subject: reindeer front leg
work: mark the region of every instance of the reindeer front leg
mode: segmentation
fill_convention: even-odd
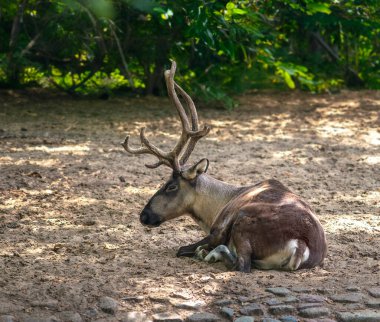
[[[201,246],[203,246],[203,248],[207,250],[210,239],[210,235],[208,235],[208,236],[201,240],[193,244],[192,244],[185,246],[180,247],[176,255],[178,257],[183,257],[181,256],[188,257],[193,257],[196,253],[197,248]]]

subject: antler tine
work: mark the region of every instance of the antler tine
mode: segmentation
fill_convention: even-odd
[[[129,142],[129,140],[130,136],[128,135],[122,145],[126,151],[132,154],[151,154],[156,156],[159,160],[157,163],[151,165],[147,164],[145,165],[149,168],[155,168],[163,164],[172,167],[172,163],[170,162],[170,158],[169,154],[163,151],[152,144],[148,140],[145,135],[145,128],[143,127],[140,131],[140,135],[141,145],[146,145],[139,148],[134,148],[130,147]]]
[[[185,111],[175,91],[175,87],[174,76],[176,69],[176,62],[172,61],[171,69],[170,70],[166,70],[164,74],[167,86],[168,94],[176,108],[181,120],[182,126],[184,130],[190,130],[188,119]]]
[[[210,129],[207,125],[201,130],[199,130],[198,117],[194,102],[191,98],[174,80],[174,75],[176,68],[176,64],[173,60],[171,69],[166,71],[165,75],[169,96],[171,97],[180,117],[182,125],[182,131],[181,136],[176,146],[173,151],[173,154],[179,159],[178,163],[180,168],[188,160],[198,140],[209,133]],[[188,117],[176,93],[175,89],[177,89],[182,97],[186,102],[190,113],[192,123],[190,128]]]
[[[185,100],[189,109],[192,121],[192,129],[193,131],[197,131],[199,128],[197,111],[196,110],[195,105],[193,101],[189,95],[175,82],[174,83],[175,87],[180,93],[180,94]]]
[[[173,60],[170,70],[165,71],[165,78],[169,96],[175,106],[181,121],[182,127],[182,131],[179,139],[172,151],[168,152],[165,152],[151,143],[149,141],[145,135],[145,128],[141,128],[140,135],[141,147],[137,148],[130,147],[129,142],[129,137],[128,135],[122,145],[126,151],[132,154],[152,154],[158,158],[158,162],[150,165],[145,165],[149,168],[156,168],[161,165],[166,165],[170,167],[175,171],[181,171],[181,166],[185,164],[199,139],[206,135],[211,130],[207,125],[201,130],[199,130],[198,117],[194,103],[189,95],[178,85],[174,81],[174,76],[176,69],[176,64]],[[185,101],[190,112],[191,120],[191,129],[190,127],[189,118],[176,93],[176,88]]]
[[[190,156],[195,147],[195,146],[199,139],[200,139],[208,134],[211,128],[206,125],[203,129],[199,131],[198,117],[194,102],[191,98],[178,84],[174,82],[175,88],[179,91],[180,95],[184,98],[190,111],[192,122],[192,131],[190,139],[186,147],[186,150],[184,151],[180,160],[181,165],[185,164]]]

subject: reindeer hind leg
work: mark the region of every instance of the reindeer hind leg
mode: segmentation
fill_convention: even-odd
[[[219,245],[214,249],[206,256],[204,260],[207,262],[211,263],[219,261],[223,261],[223,262],[229,270],[236,266],[236,259],[237,261],[235,254],[234,255],[227,246],[223,245]]]

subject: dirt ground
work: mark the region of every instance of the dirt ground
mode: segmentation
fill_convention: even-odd
[[[354,92],[344,91],[333,95],[315,95],[296,92],[288,93],[254,92],[240,97],[240,107],[231,112],[206,106],[198,109],[201,122],[212,126],[211,134],[199,142],[191,160],[207,157],[210,161],[209,174],[239,186],[275,177],[309,202],[319,218],[327,233],[328,253],[324,268],[297,271],[293,273],[255,270],[248,274],[227,271],[220,263],[211,265],[188,258],[175,258],[178,247],[201,239],[205,235],[190,218],[184,217],[168,222],[155,229],[143,227],[139,222],[139,212],[150,197],[169,175],[170,171],[164,167],[154,170],[147,169],[142,164],[153,160],[148,156],[130,156],[119,145],[128,132],[133,136],[133,143],[138,144],[139,127],[148,126],[147,135],[162,148],[173,147],[181,126],[168,99],[144,98],[113,98],[109,100],[76,100],[62,96],[45,97],[33,92],[1,92],[0,97],[0,314],[11,314],[21,319],[27,316],[48,317],[63,311],[77,312],[86,320],[116,321],[129,311],[139,311],[149,314],[161,311],[175,312],[184,318],[193,312],[175,306],[176,301],[192,300],[205,302],[202,310],[217,312],[212,304],[215,300],[243,296],[256,298],[264,295],[267,286],[300,287],[322,293],[336,293],[352,286],[361,289],[380,285],[380,92],[368,91]],[[115,317],[100,311],[98,303],[101,296],[109,296],[120,304]]]

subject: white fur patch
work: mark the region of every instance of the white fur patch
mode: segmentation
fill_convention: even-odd
[[[278,252],[267,257],[261,260],[256,260],[252,262],[254,266],[260,269],[275,269],[292,270],[296,270],[300,265],[302,263],[308,259],[310,251],[307,247],[302,257],[303,258],[297,258],[295,254],[298,247],[298,240],[294,239],[288,241],[285,247]]]

